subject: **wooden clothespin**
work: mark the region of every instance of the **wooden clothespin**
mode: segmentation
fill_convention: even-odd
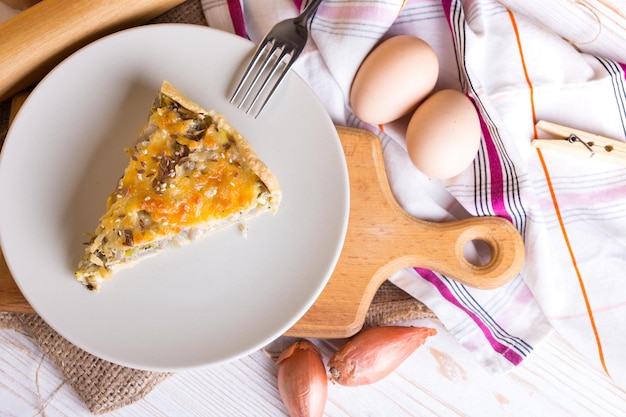
[[[534,147],[542,149],[552,149],[561,152],[565,152],[580,156],[622,165],[626,167],[626,142],[608,138],[598,135],[564,126],[542,120],[536,124],[536,128],[553,136],[555,138],[542,139],[535,139],[531,143]]]

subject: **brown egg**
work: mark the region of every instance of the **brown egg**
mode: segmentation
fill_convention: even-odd
[[[454,177],[466,169],[473,161],[479,148],[481,136],[481,128],[479,119],[476,109],[468,97],[458,91],[449,89],[436,92],[422,103],[417,109],[411,118],[407,128],[406,137],[406,143],[407,151],[414,165],[422,172],[431,177],[441,179]]]
[[[350,104],[357,117],[365,122],[376,125],[383,124],[393,121],[412,111],[433,89],[437,81],[439,70],[439,64],[437,56],[429,44],[418,38],[405,35],[390,38],[379,45],[365,58],[355,76],[350,93]]]

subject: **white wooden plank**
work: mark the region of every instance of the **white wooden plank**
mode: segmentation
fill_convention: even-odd
[[[527,361],[507,375],[491,375],[443,329],[439,328],[439,335],[431,338],[391,375],[379,383],[361,387],[330,386],[326,415],[331,417],[362,416],[515,416],[540,415],[561,416],[620,416],[626,408],[626,394],[601,371],[587,364],[581,356],[556,335],[547,339]],[[271,358],[260,351],[239,360],[206,369],[178,373],[162,383],[143,400],[109,414],[115,417],[190,415],[233,416],[278,416],[287,415],[276,387],[276,369]],[[39,412],[42,405],[37,395],[35,378],[42,354],[30,338],[11,330],[0,330],[0,416],[33,416]],[[45,411],[47,416],[91,416],[67,383],[54,393],[61,381],[61,375],[48,360],[44,359],[39,370],[40,391],[43,402],[55,393]],[[320,348],[326,361],[343,341],[314,341]]]

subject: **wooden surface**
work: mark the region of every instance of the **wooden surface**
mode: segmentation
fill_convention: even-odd
[[[7,99],[40,79],[65,57],[92,41],[109,33],[144,23],[183,2],[183,0],[43,0],[0,25],[0,101]]]
[[[397,203],[390,190],[384,167],[380,141],[374,134],[361,130],[339,127],[338,131],[346,156],[350,181],[350,211],[348,228],[343,249],[335,269],[327,285],[312,307],[286,334],[293,336],[327,338],[346,337],[354,334],[362,327],[369,305],[377,289],[391,274],[403,268],[419,266],[440,272],[468,285],[481,288],[493,288],[504,284],[518,274],[524,259],[524,246],[518,231],[505,219],[493,217],[483,217],[445,223],[431,223],[417,219],[407,214]],[[491,260],[482,266],[472,264],[464,256],[465,244],[475,240],[487,243],[491,251]]]
[[[30,313],[35,312],[23,296],[11,275],[3,255],[1,246],[0,249],[0,311],[23,312]],[[11,123],[20,108],[25,101],[28,95],[27,93],[19,93],[12,98],[11,103],[9,123]]]
[[[345,337],[354,334],[362,327],[369,304],[380,285],[394,272],[405,267],[420,266],[444,273],[470,285],[486,288],[502,285],[518,273],[524,259],[524,247],[519,233],[507,220],[493,217],[484,217],[440,224],[427,222],[411,217],[400,208],[391,193],[384,170],[380,142],[376,136],[365,131],[340,127],[338,130],[346,155],[350,180],[351,202],[349,221],[345,244],[336,268],[323,292],[308,312],[286,334],[293,336],[327,338]],[[33,311],[21,294],[14,282],[4,261],[0,257],[0,310],[29,312]],[[463,252],[465,244],[475,239],[487,242],[491,248],[491,261],[482,266],[474,265],[465,259]]]
[[[364,416],[409,416],[436,417],[449,416],[512,417],[533,416],[570,417],[623,416],[626,409],[626,393],[598,368],[592,365],[558,334],[553,334],[536,347],[531,357],[509,373],[492,375],[443,328],[439,328],[439,333],[418,350],[389,377],[376,384],[355,388],[331,385],[325,415],[331,417]],[[276,367],[263,352],[259,351],[238,360],[206,369],[177,373],[160,385],[146,398],[107,415],[111,417],[175,416],[287,416],[276,387]],[[0,329],[0,416],[92,416],[59,372],[31,338],[18,331]],[[17,288],[8,275],[4,261],[0,258],[0,297]],[[341,341],[317,341],[326,360]],[[0,52],[7,37],[1,35]],[[27,304],[18,301],[18,306],[29,308]]]
[[[0,311],[23,312],[35,312],[25,299],[10,274],[3,255],[0,250]]]
[[[536,123],[537,129],[548,134],[545,138],[531,140],[531,143],[534,147],[554,152],[558,154],[562,154],[566,153],[579,158],[578,162],[583,164],[590,163],[608,163],[626,166],[626,143],[622,141],[610,138],[546,121],[541,120]],[[577,139],[571,142],[567,140],[571,135],[575,135]]]
[[[610,380],[608,376],[592,366],[559,336],[554,334],[537,346],[531,357],[507,374],[489,374],[443,327],[438,327],[438,335],[432,337],[392,374],[378,383],[360,387],[344,387],[337,384],[330,384],[325,417],[528,417],[537,416],[560,417],[622,417],[626,408],[626,394]],[[181,416],[248,417],[279,417],[287,415],[277,390],[276,367],[264,352],[259,350],[246,357],[217,366],[191,371],[179,372],[160,384],[144,399],[106,415],[106,417],[158,417]],[[19,332],[0,329],[0,416],[93,417],[47,357],[29,337]],[[343,340],[313,340],[327,361]],[[423,321],[418,323],[431,326],[437,323]]]

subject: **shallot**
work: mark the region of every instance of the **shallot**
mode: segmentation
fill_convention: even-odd
[[[328,395],[328,378],[322,357],[318,348],[308,340],[298,340],[289,346],[279,357],[276,362],[279,367],[277,376],[279,393],[291,417],[305,417],[322,416],[324,411]]]
[[[436,329],[425,327],[391,326],[382,326],[361,331],[344,344],[330,359],[328,363],[331,381],[347,386],[356,386],[368,384],[379,381],[390,374],[420,346],[425,342],[426,338],[436,334]]]

